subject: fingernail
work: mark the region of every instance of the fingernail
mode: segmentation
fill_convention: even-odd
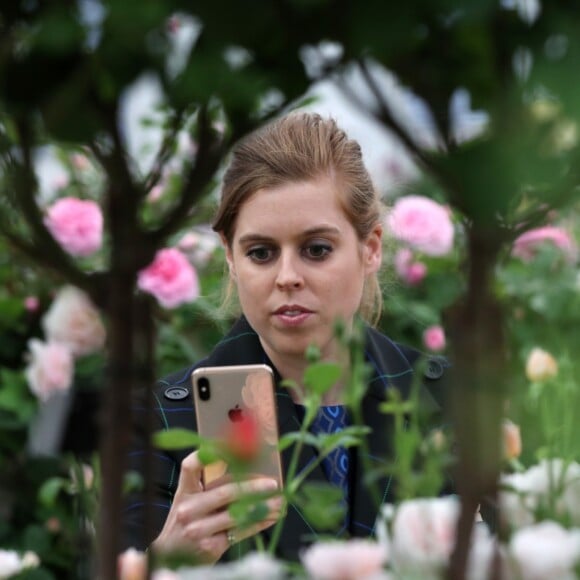
[[[266,479],[265,481],[264,479],[260,487],[265,491],[274,490],[278,489],[278,484],[276,480],[270,479]]]

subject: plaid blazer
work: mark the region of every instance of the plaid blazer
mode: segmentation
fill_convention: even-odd
[[[365,358],[373,370],[362,404],[362,411],[365,424],[371,427],[366,446],[371,464],[377,466],[393,459],[392,432],[392,417],[379,411],[379,407],[389,389],[398,389],[404,399],[409,396],[418,361],[423,358],[420,352],[398,344],[371,328],[366,328]],[[222,366],[257,363],[270,363],[260,343],[258,336],[242,316],[208,357],[188,368],[175,373],[159,381],[154,388],[154,431],[178,427],[196,430],[196,423],[189,376],[197,366]],[[149,510],[149,530],[144,529],[146,509],[144,494],[132,493],[127,499],[123,516],[123,543],[125,548],[131,546],[142,550],[158,535],[168,514],[177,485],[181,461],[193,449],[170,452],[154,450],[151,471],[154,481],[154,497]],[[346,537],[364,537],[373,535],[378,510],[363,482],[361,451],[356,450],[351,453],[349,510],[350,516],[350,529],[346,531]],[[443,386],[448,364],[443,357],[426,357],[422,370],[420,397],[423,407],[434,416],[434,424],[442,424],[445,390]],[[320,536],[295,505],[289,505],[278,547],[277,556],[286,560],[296,560],[300,549]],[[129,458],[129,469],[144,472],[145,445],[150,433],[144,428],[146,408],[138,403],[133,407],[134,437]],[[277,384],[276,391],[280,435],[299,430],[300,424],[295,406],[287,391]],[[383,502],[393,501],[394,484],[388,476],[379,481]],[[299,460],[298,473],[315,459],[316,450],[305,445]],[[326,481],[326,475],[319,465],[308,477],[307,481]],[[283,468],[287,467],[292,451],[291,447],[282,453]],[[269,530],[263,532],[267,542]]]

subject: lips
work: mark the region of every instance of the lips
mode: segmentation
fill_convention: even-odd
[[[283,328],[289,329],[292,328],[299,328],[309,320],[314,311],[299,305],[283,305],[273,312],[273,316],[276,321],[276,325],[279,325]]]
[[[292,316],[299,316],[299,315],[312,313],[312,311],[307,308],[303,307],[299,305],[284,305],[273,312],[277,315]]]

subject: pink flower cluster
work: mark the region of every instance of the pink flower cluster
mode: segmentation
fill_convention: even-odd
[[[175,248],[166,248],[158,251],[152,263],[144,269],[139,272],[137,284],[139,289],[153,295],[164,308],[174,308],[196,299],[199,294],[199,284],[196,271],[183,253]]]
[[[96,252],[102,246],[103,228],[103,217],[100,207],[96,202],[89,200],[82,200],[72,197],[65,197],[60,199],[48,208],[45,219],[45,224],[47,228],[64,250],[74,256],[86,257]]]
[[[397,240],[404,242],[413,249],[430,256],[442,256],[447,254],[452,250],[454,238],[454,228],[448,208],[426,197],[415,195],[409,195],[398,199],[393,206],[391,212],[387,217],[386,224],[388,229]]]
[[[46,401],[55,393],[69,390],[73,379],[75,358],[93,353],[103,348],[105,341],[105,329],[98,312],[86,294],[77,288],[67,285],[59,291],[42,321],[46,342],[34,338],[29,341],[29,361],[25,373],[30,390],[42,401]]]
[[[414,259],[413,253],[410,248],[401,248],[395,253],[394,264],[395,270],[398,276],[409,286],[417,286],[423,281],[427,274],[428,269],[426,264],[420,261]]]
[[[526,262],[531,261],[536,255],[540,246],[546,243],[551,243],[557,248],[561,250],[566,260],[573,263],[576,260],[578,253],[577,247],[570,234],[561,228],[554,226],[546,226],[538,228],[532,229],[519,236],[514,242],[512,249],[512,255]]]

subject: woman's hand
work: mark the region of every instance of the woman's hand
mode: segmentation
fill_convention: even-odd
[[[282,506],[282,497],[276,497],[266,500],[269,512],[265,519],[243,530],[235,529],[235,522],[228,512],[228,506],[240,497],[249,493],[271,492],[277,490],[277,482],[273,479],[260,477],[238,483],[224,477],[214,482],[205,489],[202,483],[202,474],[203,466],[196,451],[187,456],[182,463],[178,485],[171,509],[161,533],[151,545],[152,549],[163,552],[193,549],[204,562],[215,563],[233,543],[254,535],[274,524],[279,517]]]

